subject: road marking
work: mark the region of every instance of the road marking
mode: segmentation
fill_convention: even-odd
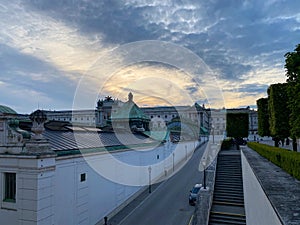
[[[190,219],[188,225],[191,225],[193,220],[194,214],[193,214]]]

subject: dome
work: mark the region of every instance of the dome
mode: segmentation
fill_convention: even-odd
[[[2,105],[0,105],[0,114],[16,114],[18,113],[9,107]]]

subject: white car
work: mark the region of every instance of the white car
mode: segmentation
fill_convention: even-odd
[[[202,186],[202,184],[195,184],[191,191],[190,190],[189,199],[189,204],[191,205],[195,205],[195,204],[197,201],[199,192]]]

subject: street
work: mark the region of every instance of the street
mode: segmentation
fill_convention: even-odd
[[[205,145],[194,152],[194,154],[186,165],[173,176],[162,183],[135,208],[119,221],[114,221],[117,223],[110,223],[108,224],[131,225],[173,225],[188,224],[191,217],[194,211],[194,207],[189,205],[188,201],[189,191],[191,190],[195,183],[202,183],[202,174],[198,170],[199,161],[203,153]]]

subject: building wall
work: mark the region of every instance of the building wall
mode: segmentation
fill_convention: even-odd
[[[214,128],[214,135],[219,135],[223,136],[225,134],[226,136],[226,113],[247,113],[249,116],[249,125],[248,134],[249,134],[248,138],[252,140],[253,140],[253,136],[257,136],[258,126],[258,120],[257,111],[249,109],[250,108],[242,108],[238,109],[219,109],[221,110],[215,109],[211,109],[211,113],[210,122],[211,134],[212,132],[212,124]]]
[[[95,126],[97,118],[95,117],[97,116],[95,110],[68,110],[64,111],[45,111],[46,114],[49,121],[50,120],[61,121],[70,122],[74,124],[90,126]]]
[[[21,155],[0,155],[0,198],[1,202],[0,213],[0,224],[18,225],[22,224],[30,225],[45,224],[54,225],[95,224],[100,221],[103,221],[103,217],[112,215],[118,207],[121,207],[127,200],[144,187],[154,182],[160,177],[168,176],[178,169],[180,164],[187,162],[198,142],[182,142],[175,144],[167,141],[164,145],[160,145],[154,148],[141,148],[137,150],[120,151],[112,154],[91,154],[83,158],[75,155],[56,157],[53,155],[38,156],[33,155],[29,156]],[[12,172],[16,173],[16,202],[10,204],[2,201],[4,192],[3,175],[6,172]],[[124,170],[120,164],[114,164],[108,159],[112,156],[125,164],[139,166],[139,169],[128,173]],[[106,170],[115,175],[116,182],[98,171]],[[132,185],[126,185],[127,179],[132,179]],[[149,165],[151,165],[151,172],[149,172]]]
[[[53,208],[55,209],[55,224],[73,225],[74,224],[94,224],[101,220],[106,216],[110,215],[112,212],[143,187],[137,184],[148,184],[149,180],[148,165],[157,163],[157,166],[153,166],[151,172],[151,183],[160,177],[173,172],[176,168],[176,164],[187,161],[197,143],[191,142],[185,142],[187,143],[171,144],[169,148],[163,145],[153,149],[143,149],[140,151],[125,151],[111,154],[117,159],[127,164],[143,167],[146,171],[142,169],[134,171],[137,173],[125,174],[125,170],[121,168],[119,164],[112,165],[107,154],[103,154],[77,158],[71,157],[63,159],[57,159],[55,179],[55,203]],[[114,182],[97,171],[95,165],[109,165],[109,171],[115,175],[119,182]],[[124,181],[125,176],[128,179],[135,179],[136,186],[126,185],[118,183]],[[81,183],[80,178],[82,173],[86,173],[86,180]],[[164,158],[168,159],[162,164]],[[171,152],[175,152],[174,156]]]
[[[0,157],[0,198],[1,202],[0,215],[0,224],[19,225],[53,224],[54,215],[53,214],[54,195],[53,188],[53,178],[55,169],[54,165],[55,161],[53,157],[46,157],[38,158],[35,156],[18,156],[9,155]],[[16,198],[15,202],[10,202],[4,201],[4,174],[8,172],[11,173],[16,173]]]
[[[241,151],[243,177],[244,195],[245,202],[246,220],[247,225],[264,225],[269,224],[276,225],[280,225],[282,224],[264,191],[261,186],[254,173],[246,158]]]

